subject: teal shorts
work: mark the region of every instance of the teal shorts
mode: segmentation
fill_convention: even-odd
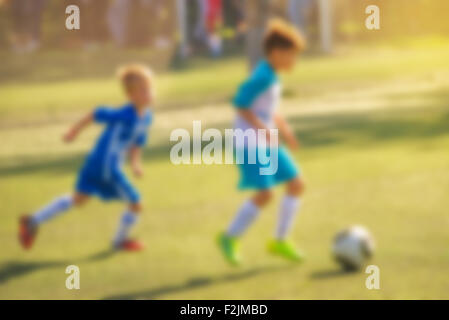
[[[251,163],[248,160],[248,148],[244,148],[244,156],[243,163],[237,163],[240,174],[240,180],[238,186],[238,188],[242,190],[249,189],[253,189],[260,190],[269,189],[277,185],[293,179],[300,175],[300,168],[295,163],[288,150],[281,146],[277,150],[278,155],[277,158],[277,170],[267,170],[271,165],[268,163],[261,163],[259,157],[256,157],[255,163]],[[265,169],[269,174],[261,174],[261,169]],[[268,154],[271,151],[267,150]]]

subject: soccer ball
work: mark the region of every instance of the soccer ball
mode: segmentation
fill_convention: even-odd
[[[353,271],[361,269],[369,258],[374,254],[374,239],[367,229],[361,226],[353,226],[338,232],[334,239],[332,250],[333,255],[337,262],[346,270]]]

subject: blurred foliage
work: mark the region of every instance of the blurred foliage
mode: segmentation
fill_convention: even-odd
[[[350,41],[395,39],[402,36],[409,36],[433,34],[449,35],[449,20],[445,17],[449,9],[449,0],[397,0],[393,1],[387,0],[333,0],[334,11],[335,33],[339,41]],[[68,1],[48,0],[46,9],[43,18],[43,42],[48,46],[58,46],[63,43],[68,31],[64,29],[65,7]],[[11,32],[10,9],[7,4],[0,2],[0,46],[6,46]],[[373,32],[366,29],[364,23],[367,16],[364,11],[366,7],[373,4],[378,5],[381,11],[381,30]],[[167,1],[167,6],[173,6],[173,1]],[[311,26],[312,31],[315,26]]]
[[[108,5],[113,0],[95,0],[95,5],[86,6],[82,0],[47,0],[45,6],[42,19],[42,43],[47,47],[74,47],[86,33],[90,33],[95,34],[95,38],[101,42],[110,39],[107,24],[107,9]],[[159,2],[155,2],[154,6],[145,5],[138,1],[132,2],[129,8],[131,17],[127,23],[128,33],[128,38],[133,45],[138,44],[142,44],[142,38],[148,40],[154,37],[154,33],[161,34],[173,34],[176,26],[176,19],[173,19],[173,13],[175,9],[175,0],[165,1],[162,11],[158,6]],[[0,0],[0,46],[6,46],[13,32],[13,27],[11,1],[7,1],[3,4]],[[67,16],[65,12],[65,8],[72,4],[78,5],[81,12],[81,25],[87,25],[87,30],[67,30],[65,27],[65,20]],[[145,37],[136,37],[136,34],[142,33],[142,31],[146,31]],[[104,10],[100,10],[103,6]],[[87,15],[86,10],[89,10]]]
[[[449,11],[449,1],[443,0],[397,0],[393,1],[385,0],[334,0],[334,8],[337,27],[335,30],[340,40],[370,40],[393,39],[403,36],[419,36],[433,34],[449,35],[449,21],[446,16]],[[380,9],[381,29],[374,32],[366,29],[365,24],[366,15],[365,10],[368,5],[377,5]]]

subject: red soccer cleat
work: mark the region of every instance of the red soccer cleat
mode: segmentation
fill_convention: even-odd
[[[37,227],[31,223],[31,217],[29,216],[22,216],[19,221],[19,235],[18,233],[19,241],[20,243],[25,250],[27,250],[31,248],[35,240],[37,233]]]
[[[117,250],[132,251],[140,251],[144,249],[144,244],[138,240],[126,239],[125,240],[115,246]]]

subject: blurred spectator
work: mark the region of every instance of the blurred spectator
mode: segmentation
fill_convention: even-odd
[[[222,49],[222,39],[220,34],[220,30],[222,22],[222,0],[207,0],[206,13],[206,27],[208,34],[208,45],[210,52],[213,56],[217,56],[221,55]]]
[[[149,32],[149,39],[150,45],[160,49],[164,49],[171,45],[174,35],[177,26],[171,18],[175,16],[174,13],[175,8],[174,2],[171,2],[172,8],[166,0],[151,0],[151,6],[150,11],[152,19],[154,23],[150,25]]]
[[[228,40],[233,40],[234,45],[243,46],[247,27],[245,19],[245,10],[244,1],[238,0],[230,0],[223,3],[223,37]]]
[[[300,29],[305,35],[307,31],[308,19],[311,9],[313,5],[313,0],[289,0],[288,5],[288,14],[291,22],[299,29]]]
[[[196,0],[197,7],[197,11],[195,29],[194,33],[195,39],[201,43],[206,43],[207,41],[206,19],[207,9],[207,1],[209,0]]]
[[[197,11],[195,28],[194,35],[196,40],[201,43],[206,45],[213,56],[220,56],[222,49],[222,41],[220,33],[219,34],[222,21],[222,0],[196,0],[197,7]]]
[[[129,0],[112,0],[107,13],[107,21],[109,30],[111,35],[113,39],[117,45],[122,46],[126,45],[128,29],[129,17],[131,9],[131,4]]]
[[[41,30],[42,14],[47,0],[10,0],[9,3],[11,7],[11,15],[13,23],[12,45],[14,51],[21,53],[34,51],[40,47],[41,37]]]
[[[236,28],[237,32],[238,36],[239,35],[243,34],[246,30],[245,11],[244,3],[240,0],[231,0],[230,4],[230,8],[233,13],[231,23]]]

